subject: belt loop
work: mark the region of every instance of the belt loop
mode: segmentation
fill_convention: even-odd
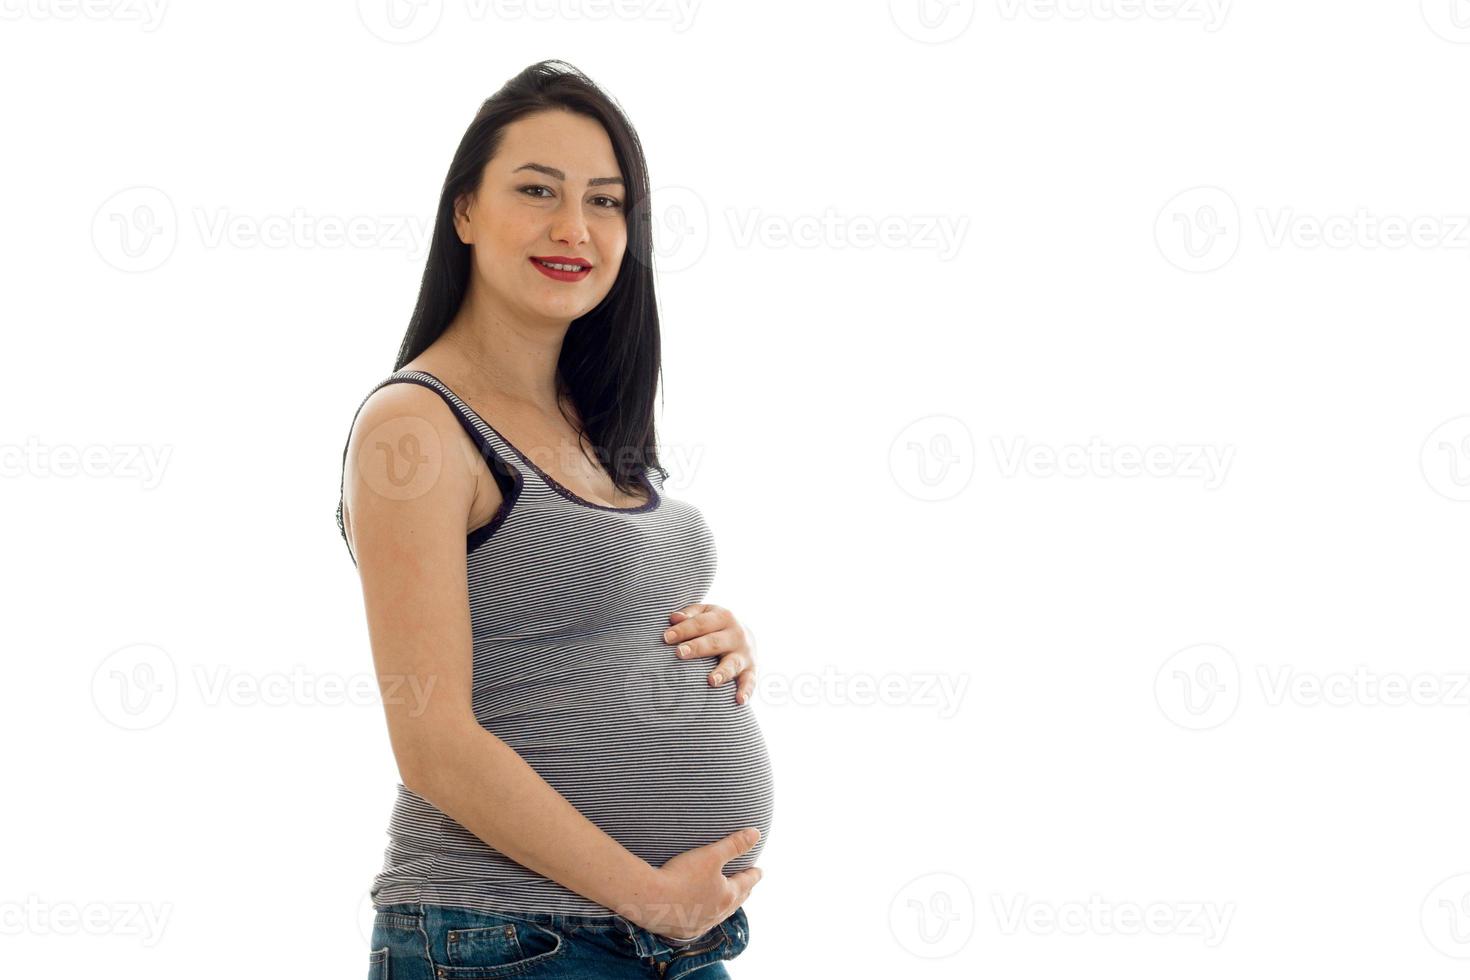
[[[639,958],[646,958],[654,955],[653,948],[650,943],[651,936],[642,929],[621,915],[615,915],[614,918],[618,926],[632,943]]]

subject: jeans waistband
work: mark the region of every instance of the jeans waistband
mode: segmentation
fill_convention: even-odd
[[[668,952],[680,952],[691,948],[698,944],[708,944],[712,935],[724,939],[736,938],[743,940],[743,936],[732,937],[722,922],[700,936],[687,940],[680,940],[662,936],[642,928],[623,916],[615,914],[602,916],[572,913],[506,911],[494,913],[503,917],[531,922],[556,930],[568,931],[575,927],[581,929],[593,928],[628,937],[640,956],[655,957]],[[424,916],[426,903],[387,904],[380,911],[415,916]],[[735,915],[743,918],[743,912],[738,909]]]

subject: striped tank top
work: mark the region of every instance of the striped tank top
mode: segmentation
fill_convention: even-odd
[[[665,495],[661,473],[649,467],[640,475],[649,499],[642,505],[621,509],[584,501],[541,469],[428,372],[404,369],[375,385],[408,382],[434,389],[448,403],[500,483],[505,501],[490,522],[467,536],[466,557],[472,629],[472,709],[479,724],[503,740],[589,820],[653,867],[747,826],[761,829],[761,842],[725,865],[727,875],[755,865],[773,820],[773,774],[765,743],[751,706],[736,704],[733,681],[714,688],[706,681],[716,658],[679,659],[663,637],[672,611],[703,600],[718,567],[714,539],[698,508]],[[460,906],[491,913],[543,912],[609,917],[609,909],[510,859],[399,782],[390,815],[383,863],[368,889],[375,907],[404,902]]]

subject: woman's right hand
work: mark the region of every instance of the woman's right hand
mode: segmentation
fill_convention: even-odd
[[[760,830],[751,826],[715,842],[688,850],[671,859],[656,871],[657,899],[640,906],[637,916],[626,915],[634,924],[652,933],[677,940],[694,939],[715,927],[743,904],[764,873],[754,866],[728,876],[723,873],[723,865],[754,847],[760,840]]]

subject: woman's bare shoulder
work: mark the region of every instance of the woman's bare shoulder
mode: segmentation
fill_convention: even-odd
[[[349,525],[349,543],[356,549],[354,535],[366,521],[390,521],[411,526],[456,520],[461,534],[466,513],[472,508],[480,489],[475,467],[477,453],[451,407],[436,390],[416,383],[391,383],[380,386],[369,394],[354,419],[344,462],[343,499],[344,523]]]

